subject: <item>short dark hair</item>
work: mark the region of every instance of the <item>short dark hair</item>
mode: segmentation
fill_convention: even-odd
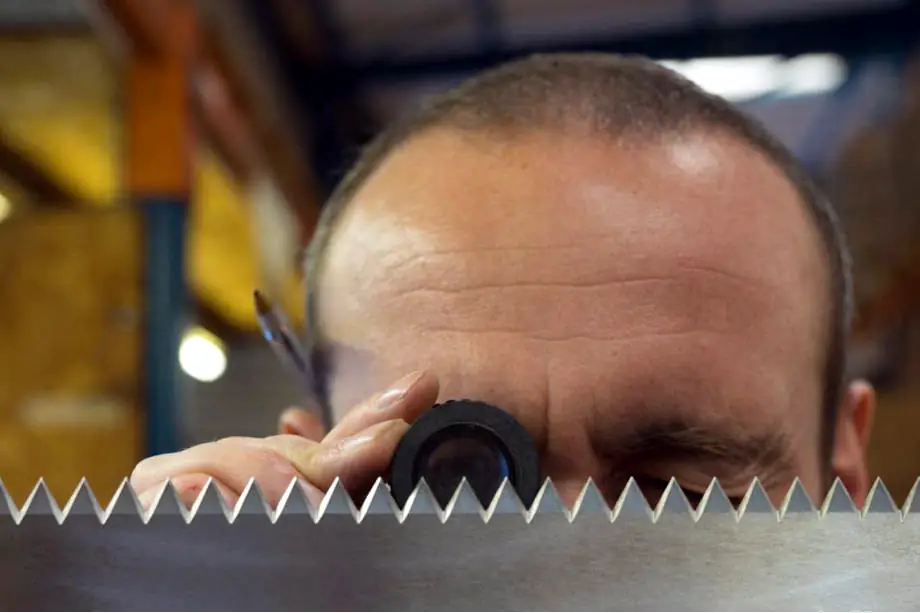
[[[433,98],[418,112],[401,119],[371,142],[337,187],[323,209],[306,256],[308,334],[313,339],[320,339],[316,316],[316,294],[324,257],[335,222],[362,185],[391,152],[414,136],[432,128],[451,128],[463,131],[488,130],[587,129],[588,135],[651,138],[706,129],[719,130],[741,139],[767,156],[786,176],[799,193],[820,234],[830,274],[830,312],[824,386],[824,429],[822,445],[829,454],[833,439],[838,406],[845,383],[846,349],[852,314],[852,286],[849,257],[835,209],[789,151],[762,126],[723,98],[707,93],[687,79],[647,58],[606,54],[584,53],[580,54],[542,54],[519,59],[481,73],[449,91]]]

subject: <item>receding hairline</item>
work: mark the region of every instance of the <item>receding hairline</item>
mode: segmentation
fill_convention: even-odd
[[[483,132],[496,138],[516,132],[584,128],[588,137],[648,140],[697,133],[722,133],[736,139],[767,158],[792,184],[816,229],[827,266],[827,299],[830,318],[825,336],[827,348],[824,401],[828,420],[836,409],[844,385],[845,345],[852,315],[852,284],[845,241],[834,209],[792,154],[763,127],[721,98],[709,94],[681,76],[647,58],[599,54],[560,54],[533,56],[508,63],[482,73],[430,101],[420,112],[404,117],[373,140],[334,191],[323,210],[305,257],[307,284],[307,327],[312,339],[320,339],[316,318],[316,294],[324,258],[337,221],[359,190],[392,153],[433,128]]]

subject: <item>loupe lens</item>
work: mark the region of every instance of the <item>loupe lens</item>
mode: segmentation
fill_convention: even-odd
[[[481,502],[487,505],[504,480],[511,476],[509,462],[495,437],[470,433],[451,436],[448,429],[443,441],[433,445],[419,456],[418,477],[425,479],[439,503],[445,505],[450,499],[464,477]]]
[[[390,490],[396,502],[402,509],[422,478],[443,509],[450,501],[464,477],[484,508],[489,507],[505,479],[527,507],[532,503],[540,486],[539,454],[526,430],[509,413],[485,403],[468,400],[455,400],[434,407],[417,419],[403,437],[394,453],[389,472]]]

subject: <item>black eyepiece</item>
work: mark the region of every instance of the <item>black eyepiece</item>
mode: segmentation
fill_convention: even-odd
[[[489,404],[467,400],[456,400],[437,405],[417,419],[403,437],[394,454],[390,468],[390,487],[395,501],[402,508],[423,477],[442,508],[446,507],[464,476],[484,508],[490,504],[504,480],[508,479],[521,501],[529,506],[535,498],[540,486],[539,455],[529,434],[510,414]]]

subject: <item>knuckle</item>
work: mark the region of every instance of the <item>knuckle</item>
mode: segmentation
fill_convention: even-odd
[[[154,475],[155,475],[156,464],[160,456],[153,456],[141,460],[134,468],[129,478],[129,482],[134,486],[140,479]]]

